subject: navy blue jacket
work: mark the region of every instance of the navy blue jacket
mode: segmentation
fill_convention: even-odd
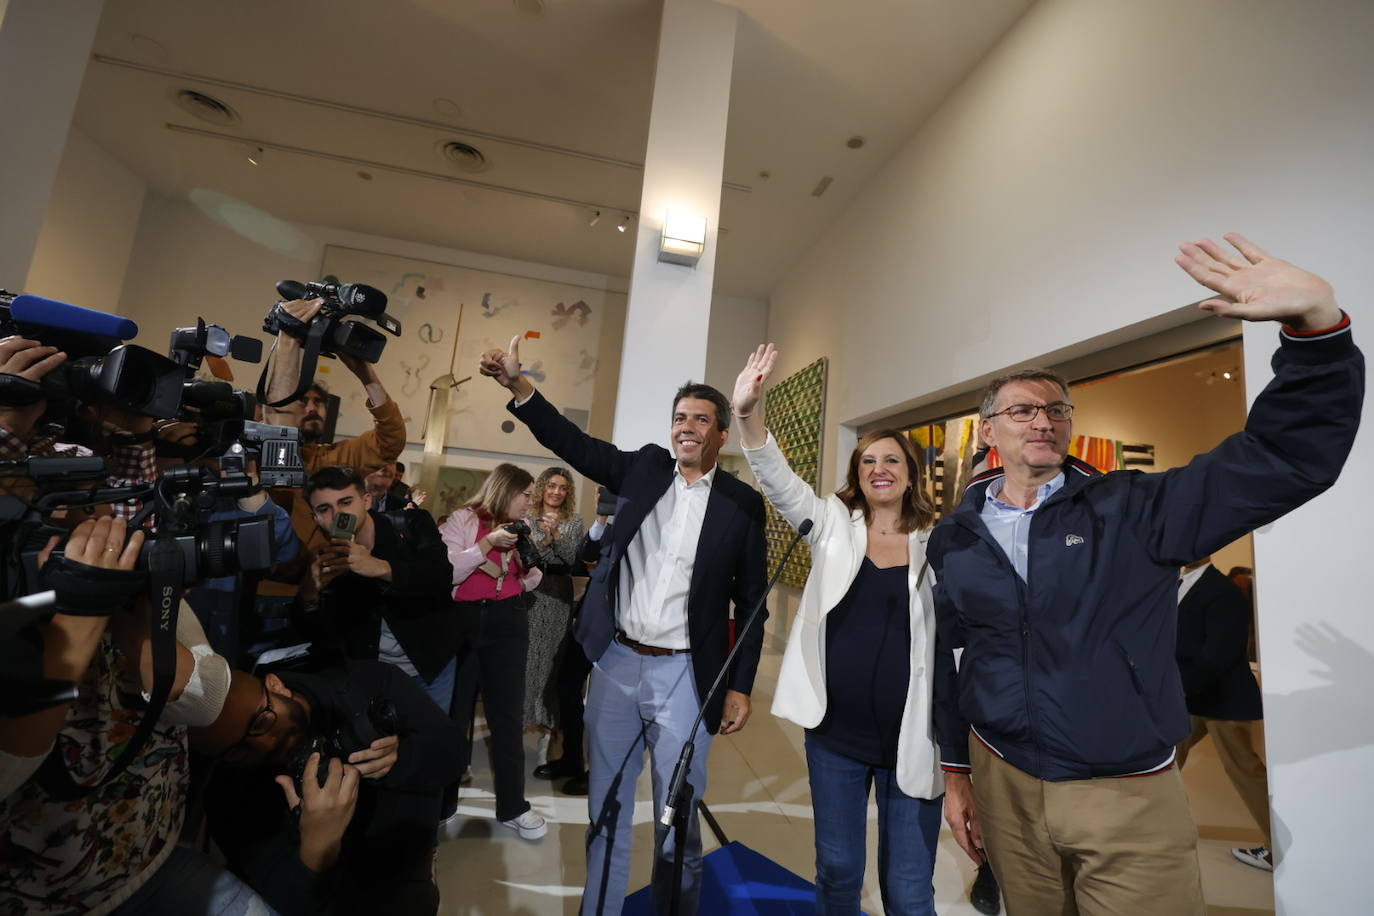
[[[1214,567],[1209,565],[1178,604],[1177,657],[1189,714],[1212,719],[1247,721],[1262,719],[1261,693],[1249,663],[1247,647],[1253,611],[1251,602],[1234,583]]]
[[[1190,729],[1175,652],[1178,568],[1299,507],[1334,483],[1354,441],[1365,387],[1363,357],[1352,341],[1347,321],[1340,330],[1306,338],[1281,332],[1281,346],[1272,361],[1275,377],[1254,403],[1244,429],[1182,467],[1159,473],[1120,471],[1105,475],[1072,458],[1065,463],[1065,485],[1035,511],[1030,526],[1027,579],[1023,581],[980,517],[989,482],[1003,473],[999,468],[974,478],[957,510],[935,528],[928,551],[936,583],[937,642],[934,693],[936,730],[946,771],[967,772],[969,726],[1018,769],[1044,780],[1065,780],[1128,774],[1160,764]],[[954,649],[963,648],[956,671]]]
[[[507,408],[526,424],[539,442],[582,474],[618,494],[614,523],[603,536],[599,565],[592,571],[574,633],[590,661],[597,661],[608,647],[615,633],[616,595],[624,553],[655,504],[672,484],[676,461],[668,449],[650,443],[631,453],[583,433],[537,392],[519,409],[511,401]],[[764,505],[759,493],[720,468],[715,475],[704,518],[688,596],[688,632],[698,696],[706,696],[729,651],[731,602],[742,627],[746,615],[765,594],[767,584]],[[762,648],[764,610],[759,621],[745,637],[724,687],[750,694]],[[704,725],[712,734],[717,731],[725,698],[720,692],[706,710]]]

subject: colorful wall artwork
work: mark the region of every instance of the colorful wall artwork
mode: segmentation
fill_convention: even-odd
[[[411,442],[420,440],[425,428],[431,382],[447,373],[456,348],[453,375],[456,380],[473,377],[452,391],[447,446],[517,455],[546,454],[522,424],[515,423],[505,409],[507,398],[491,381],[476,375],[478,357],[485,349],[508,346],[512,336],[520,336],[524,371],[550,400],[584,430],[593,406],[593,385],[597,366],[602,317],[609,302],[623,308],[624,294],[341,247],[326,246],[321,274],[376,287],[388,295],[388,312],[402,323],[401,337],[387,336],[386,349],[377,367],[384,386],[402,408]],[[340,363],[321,359],[317,375],[342,398],[338,434],[354,437],[372,426],[364,391]]]
[[[765,394],[765,406],[768,424],[793,470],[815,490],[818,483],[823,432],[828,360],[821,358],[771,387]],[[766,531],[769,569],[774,569],[796,533],[769,504]],[[794,551],[780,580],[784,584],[799,588],[803,587],[810,570],[811,555],[804,541]]]

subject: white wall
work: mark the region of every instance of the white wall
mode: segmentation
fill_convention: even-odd
[[[110,312],[118,306],[147,188],[143,180],[74,125],[69,132],[25,286],[26,292]]]
[[[768,330],[782,351],[781,377],[823,354],[832,356],[825,477],[836,479],[838,424],[866,420],[964,389],[1010,365],[1063,360],[1140,333],[1138,325],[1177,322],[1170,313],[1202,294],[1171,262],[1176,242],[1234,230],[1330,278],[1359,326],[1374,271],[1368,252],[1374,200],[1368,157],[1374,145],[1373,5],[1362,0],[1105,3],[1092,0],[1041,0],[772,292]],[[1261,628],[1278,857],[1278,912],[1362,912],[1372,881],[1361,854],[1374,801],[1374,719],[1361,704],[1374,690],[1374,616],[1355,576],[1368,562],[1374,445],[1362,438],[1338,487],[1257,538]],[[1250,391],[1263,385],[1277,332],[1269,326],[1245,332]],[[1333,638],[1301,631],[1310,621],[1333,627]]]

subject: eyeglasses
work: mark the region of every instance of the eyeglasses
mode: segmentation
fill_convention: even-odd
[[[1072,417],[1074,410],[1074,405],[1064,402],[1057,402],[1046,405],[1016,404],[990,414],[986,418],[1005,415],[1015,422],[1027,423],[1033,420],[1039,412],[1043,410],[1049,420],[1060,422],[1067,421]]]
[[[244,736],[221,755],[221,759],[231,763],[242,762],[250,758],[252,750],[248,745],[249,739],[266,736],[275,728],[277,715],[271,701],[271,693],[263,683],[265,706],[256,713],[250,722]]]

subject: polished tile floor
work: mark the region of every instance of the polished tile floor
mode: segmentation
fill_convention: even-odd
[[[541,841],[525,842],[493,820],[494,804],[485,748],[480,740],[474,752],[474,780],[461,797],[460,817],[440,847],[437,866],[443,901],[441,913],[534,916],[576,912],[584,875],[583,840],[587,816],[586,799],[561,796],[549,783],[528,778],[526,790],[534,809],[549,819],[549,832]],[[754,695],[755,713],[744,732],[713,742],[707,802],[729,839],[740,841],[808,879],[814,875],[813,833],[801,729],[768,714],[781,655],[780,634],[769,632]],[[1245,916],[1274,912],[1272,876],[1232,860],[1229,847],[1258,845],[1261,836],[1228,781],[1208,740],[1192,751],[1185,775],[1199,826],[1204,889],[1212,916]],[[937,910],[946,916],[976,913],[966,900],[974,869],[946,831],[942,835],[935,876]],[[631,890],[647,885],[652,841],[650,793],[646,769],[638,790]],[[868,863],[863,901],[864,912],[882,914],[876,874],[876,811],[870,807]],[[528,770],[533,768],[537,738],[528,735]],[[703,824],[707,852],[718,845]]]

